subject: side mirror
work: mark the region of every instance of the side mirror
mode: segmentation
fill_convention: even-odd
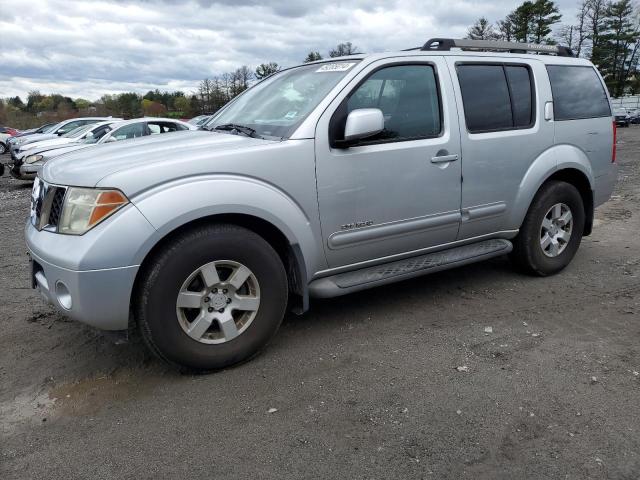
[[[384,116],[382,111],[376,108],[354,109],[347,117],[344,134],[344,141],[347,146],[361,139],[373,136],[384,130]]]

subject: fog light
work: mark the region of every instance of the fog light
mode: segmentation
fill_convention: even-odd
[[[57,281],[55,287],[55,292],[58,303],[65,309],[69,311],[72,307],[72,298],[70,293],[66,285],[62,281]]]

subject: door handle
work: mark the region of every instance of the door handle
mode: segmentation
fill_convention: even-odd
[[[452,155],[447,155],[435,156],[431,158],[431,163],[437,164],[438,163],[447,163],[455,161],[459,160],[458,159],[458,155],[456,154],[450,154]]]

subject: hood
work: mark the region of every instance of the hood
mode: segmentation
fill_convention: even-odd
[[[30,134],[23,137],[17,137],[20,139],[19,144],[21,148],[24,145],[30,144],[36,142],[49,139],[53,139],[60,138],[57,134],[44,134]]]
[[[22,151],[19,152],[15,155],[18,160],[20,160],[32,155],[42,154],[46,157],[50,157],[77,150],[84,147],[93,146],[89,144],[82,144],[75,142],[66,142],[64,143],[59,143],[48,145],[46,144]]]
[[[183,175],[199,173],[198,169],[206,169],[200,173],[212,172],[212,163],[215,158],[228,152],[272,145],[280,142],[259,139],[225,133],[196,130],[160,134],[107,144],[100,144],[93,147],[57,156],[44,165],[41,176],[46,182],[68,185],[94,187],[103,179],[107,182],[109,177],[119,173],[130,179],[137,175],[148,176],[148,171],[162,169],[171,177],[173,171],[181,171]],[[120,184],[112,184],[113,187],[122,188]]]
[[[73,142],[77,139],[56,136],[53,138],[43,140],[41,139],[37,141],[28,143],[23,147],[21,145],[21,151],[28,152],[30,153],[35,150],[48,147],[52,147],[60,145],[65,145]]]

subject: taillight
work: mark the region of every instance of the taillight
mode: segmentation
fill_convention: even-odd
[[[612,157],[612,163],[616,163],[616,153],[617,133],[617,125],[615,121],[615,119],[612,123],[613,127],[613,136]]]

